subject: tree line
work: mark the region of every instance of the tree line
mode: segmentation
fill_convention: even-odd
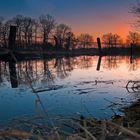
[[[24,47],[26,48],[30,47],[39,46],[39,45],[44,49],[53,49],[51,48],[58,49],[66,49],[66,50],[78,48],[88,48],[94,46],[95,41],[97,40],[94,40],[93,36],[87,33],[83,33],[77,36],[73,33],[71,27],[65,24],[58,24],[54,18],[50,15],[43,15],[36,19],[29,17],[27,17],[22,15],[18,15],[8,20],[4,20],[4,18],[0,16],[0,47],[8,47],[8,41],[10,25],[15,25],[17,28],[16,46],[20,48]],[[128,44],[132,43],[135,44],[139,44],[140,42],[140,34],[136,32],[129,32],[125,43],[124,43],[122,38],[118,34],[108,33],[103,35],[102,37],[102,41],[105,45],[105,47],[112,47],[123,46],[123,44]]]

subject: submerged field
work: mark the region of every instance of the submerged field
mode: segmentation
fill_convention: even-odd
[[[63,119],[67,120],[73,118],[78,119],[82,116],[89,118],[93,117],[101,120],[105,119],[109,119],[116,115],[122,115],[125,113],[121,112],[121,108],[129,105],[133,102],[138,100],[140,95],[139,92],[139,84],[140,86],[139,78],[140,70],[139,72],[140,57],[117,56],[108,56],[104,57],[92,56],[82,56],[78,57],[70,57],[60,58],[31,60],[21,61],[17,63],[12,65],[7,62],[1,61],[0,64],[0,126],[4,128],[16,120],[21,120],[44,117],[48,119],[42,120],[48,123],[53,122],[55,125],[63,123]]]

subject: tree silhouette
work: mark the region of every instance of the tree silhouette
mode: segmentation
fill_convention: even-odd
[[[15,16],[12,20],[12,21],[17,27],[17,42],[18,46],[21,46],[22,44],[22,32],[23,18],[25,18],[21,15],[19,15]]]
[[[79,44],[80,45],[84,46],[82,47],[84,48],[88,48],[86,47],[92,46],[93,42],[93,38],[92,35],[90,35],[86,33],[87,34],[82,34],[77,37]]]
[[[77,45],[75,41],[76,39],[76,38],[73,32],[68,32],[66,35],[65,45],[65,49],[68,50],[71,48],[71,49],[75,49],[73,48]]]
[[[118,34],[114,34],[113,37],[113,41],[114,47],[116,47],[124,42],[122,40],[121,38]]]
[[[134,43],[132,44],[138,45],[140,42],[140,34],[136,32],[132,32],[130,31],[128,36],[127,37],[127,43],[129,44]]]
[[[11,23],[9,22],[11,21],[7,21],[5,22],[1,22],[0,28],[1,27],[0,29],[0,33],[1,45],[5,47],[9,46],[8,45],[9,29]]]
[[[48,15],[42,15],[41,17],[40,15],[40,19],[39,17],[41,26],[41,31],[43,35],[43,44],[48,44],[48,42],[49,36],[52,31],[55,27],[56,23],[55,24],[55,20],[52,16]]]
[[[33,35],[32,37],[33,33],[33,29],[35,24],[35,20],[29,17],[24,17],[23,20],[23,24],[22,31],[24,36],[24,40],[27,47],[29,44],[29,47],[32,43],[32,39]]]
[[[70,38],[71,34],[70,36],[71,32],[71,28],[67,25],[64,24],[60,24],[56,27],[55,40],[57,43],[56,42],[57,46],[57,47],[61,48],[65,48],[65,44],[68,38],[68,35]]]
[[[43,15],[36,19],[29,17],[27,17],[22,15],[18,15],[9,20],[3,21],[3,18],[0,17],[0,46],[7,46],[9,31],[9,27],[12,23],[13,26],[13,24],[17,26],[17,32],[16,43],[17,47],[23,48],[33,49],[34,45],[39,50],[45,49],[46,50],[52,50],[57,49],[57,50],[61,49],[68,50],[66,51],[76,48],[87,48],[91,47],[94,43],[93,36],[87,33],[81,34],[75,38],[75,34],[74,34],[69,26],[65,24],[57,24],[54,18],[50,15]],[[102,40],[106,47],[116,47],[120,45],[122,45],[123,42],[121,38],[118,34],[109,33],[102,35]],[[127,43],[134,43],[134,44],[139,42],[139,38],[137,33],[129,32],[129,34],[127,37]],[[139,14],[140,17],[140,12],[135,7],[135,13]]]
[[[38,40],[38,36],[39,28],[39,24],[37,20],[35,20],[34,27],[34,44],[37,44]]]
[[[120,45],[122,42],[122,40],[120,36],[116,34],[108,33],[106,35],[105,33],[102,37],[102,39],[103,43],[107,46],[105,47],[110,47],[108,48],[113,47],[117,47],[118,43]]]
[[[140,25],[140,4],[138,0],[137,1],[137,5],[132,6],[130,10],[132,14],[133,13],[137,19],[135,25],[135,27],[138,27],[139,29]]]
[[[3,23],[1,22],[3,22],[3,18],[1,16],[0,19],[0,48],[2,45],[2,27]]]

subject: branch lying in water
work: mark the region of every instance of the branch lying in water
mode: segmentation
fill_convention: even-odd
[[[136,93],[140,92],[140,81],[130,81],[132,80],[128,81],[127,85],[126,86],[127,91],[130,93]]]

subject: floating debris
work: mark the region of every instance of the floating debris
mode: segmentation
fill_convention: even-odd
[[[53,85],[53,86],[45,88],[40,88],[34,89],[34,92],[37,93],[44,92],[48,91],[57,90],[64,88],[64,86],[59,85],[61,86],[57,85]]]
[[[135,93],[140,92],[140,81],[128,81],[127,85],[126,86],[127,91],[130,93]]]
[[[110,80],[106,81],[102,81],[96,80],[94,81],[84,81],[79,83],[78,85],[92,84],[97,85],[102,83],[105,84],[112,84],[113,86],[114,82],[115,81]]]

